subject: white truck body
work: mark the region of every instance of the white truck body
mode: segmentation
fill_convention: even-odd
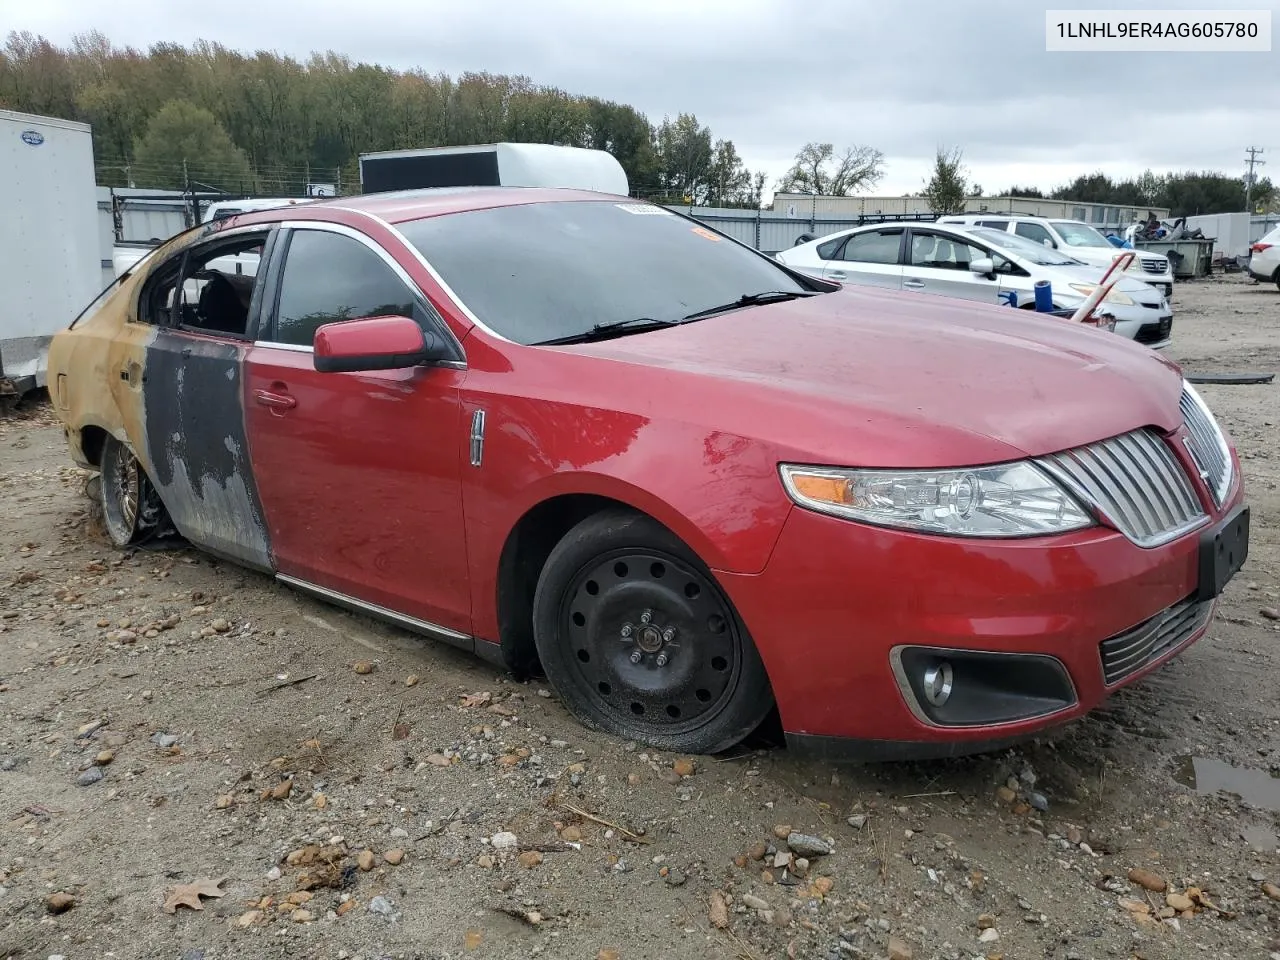
[[[623,196],[629,194],[627,177],[619,161],[606,151],[575,147],[532,143],[497,143],[482,145],[425,148],[360,154],[362,192],[368,193],[437,187],[503,186],[573,188]]]
[[[0,390],[18,394],[45,384],[48,345],[54,333],[70,324],[101,290],[101,253],[91,131],[88,124],[0,110],[0,288],[6,293],[0,303]]]

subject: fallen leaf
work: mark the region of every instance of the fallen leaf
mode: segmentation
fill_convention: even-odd
[[[361,660],[354,663],[353,665],[353,669],[356,674],[365,675],[369,674],[373,672],[374,666],[370,661]]]
[[[246,928],[262,920],[263,916],[263,912],[258,909],[253,909],[245,912],[237,919],[236,925],[241,928]]]
[[[269,798],[276,800],[282,800],[288,798],[291,793],[293,785],[292,779],[279,782],[269,790]]]
[[[356,906],[357,901],[353,898],[342,903],[337,907],[335,912],[338,916],[342,916],[351,910]]]
[[[492,694],[486,690],[482,692],[478,692],[465,696],[460,699],[460,706],[464,708],[472,708],[482,706],[488,704],[492,701]]]
[[[1271,899],[1280,901],[1280,887],[1271,882],[1265,882],[1260,886],[1265,895]]]
[[[603,948],[598,952],[596,960],[620,960],[620,952],[615,948],[610,947],[608,948]]]
[[[712,891],[710,898],[710,903],[708,917],[712,926],[718,929],[725,929],[729,926],[728,906],[723,894],[719,891]]]
[[[520,853],[517,859],[521,866],[527,869],[531,869],[542,863],[543,857],[541,853],[535,850],[530,850]]]
[[[468,929],[464,935],[464,948],[469,951],[477,949],[483,943],[483,935],[481,931],[474,929]]]
[[[407,687],[411,687],[417,685],[419,682],[419,676],[410,674],[404,681]]]
[[[226,895],[219,887],[225,882],[225,877],[217,880],[200,880],[193,883],[176,885],[169,890],[163,908],[165,912],[172,914],[176,912],[178,906],[185,906],[195,910],[203,910],[200,899],[202,896],[216,898]]]
[[[443,755],[438,753],[432,753],[425,758],[425,762],[431,765],[439,767],[447,767],[451,765],[451,760]]]

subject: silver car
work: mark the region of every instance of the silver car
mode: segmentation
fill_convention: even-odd
[[[1084,263],[1064,253],[1004,231],[975,227],[943,226],[932,223],[884,223],[828,235],[777,253],[777,260],[803,272],[830,280],[1034,309],[1034,285],[1041,280],[1050,281],[1054,309],[1075,309],[1087,299],[1101,279],[1105,269]],[[1115,317],[1115,333],[1160,350],[1170,343],[1173,314],[1167,299],[1150,284],[1124,276],[1101,304],[1101,311]]]

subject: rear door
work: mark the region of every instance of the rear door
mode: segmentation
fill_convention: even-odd
[[[933,229],[912,228],[908,248],[907,264],[903,272],[902,288],[906,291],[992,303],[997,303],[1000,287],[996,278],[972,273],[969,265],[976,260],[991,257],[988,252],[957,235]]]
[[[901,227],[869,230],[850,234],[844,242],[831,251],[831,259],[825,260],[822,274],[824,278],[845,283],[899,290],[902,281],[901,248],[905,233]]]
[[[276,238],[268,226],[221,232],[158,267],[143,286],[138,305],[139,319],[157,327],[147,347],[144,368],[120,370],[121,385],[140,390],[143,400],[143,429],[149,475],[180,534],[202,548],[253,567],[269,569],[270,559],[265,526],[249,457],[243,401],[242,370],[260,310],[262,282],[257,269]]]
[[[471,603],[462,512],[461,471],[469,436],[459,394],[466,364],[364,372],[318,372],[313,365],[314,330],[326,323],[392,314],[408,316],[450,338],[443,321],[391,253],[371,237],[347,227],[316,221],[291,223],[281,243],[283,259],[273,263],[262,332],[247,357],[245,383],[249,439],[278,576],[341,602],[396,615],[409,625],[465,645],[471,634]]]

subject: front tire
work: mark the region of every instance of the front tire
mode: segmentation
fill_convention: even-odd
[[[114,437],[108,436],[102,448],[99,489],[99,495],[105,527],[113,543],[121,548],[144,542],[157,532],[163,512],[158,496],[140,464],[129,448]]]
[[[544,671],[571,713],[585,725],[671,752],[712,753],[729,748],[750,733],[773,708],[773,697],[764,665],[741,619],[708,570],[685,544],[653,519],[628,511],[611,509],[580,521],[553,549],[541,574],[535,594],[533,616],[535,641]]]

